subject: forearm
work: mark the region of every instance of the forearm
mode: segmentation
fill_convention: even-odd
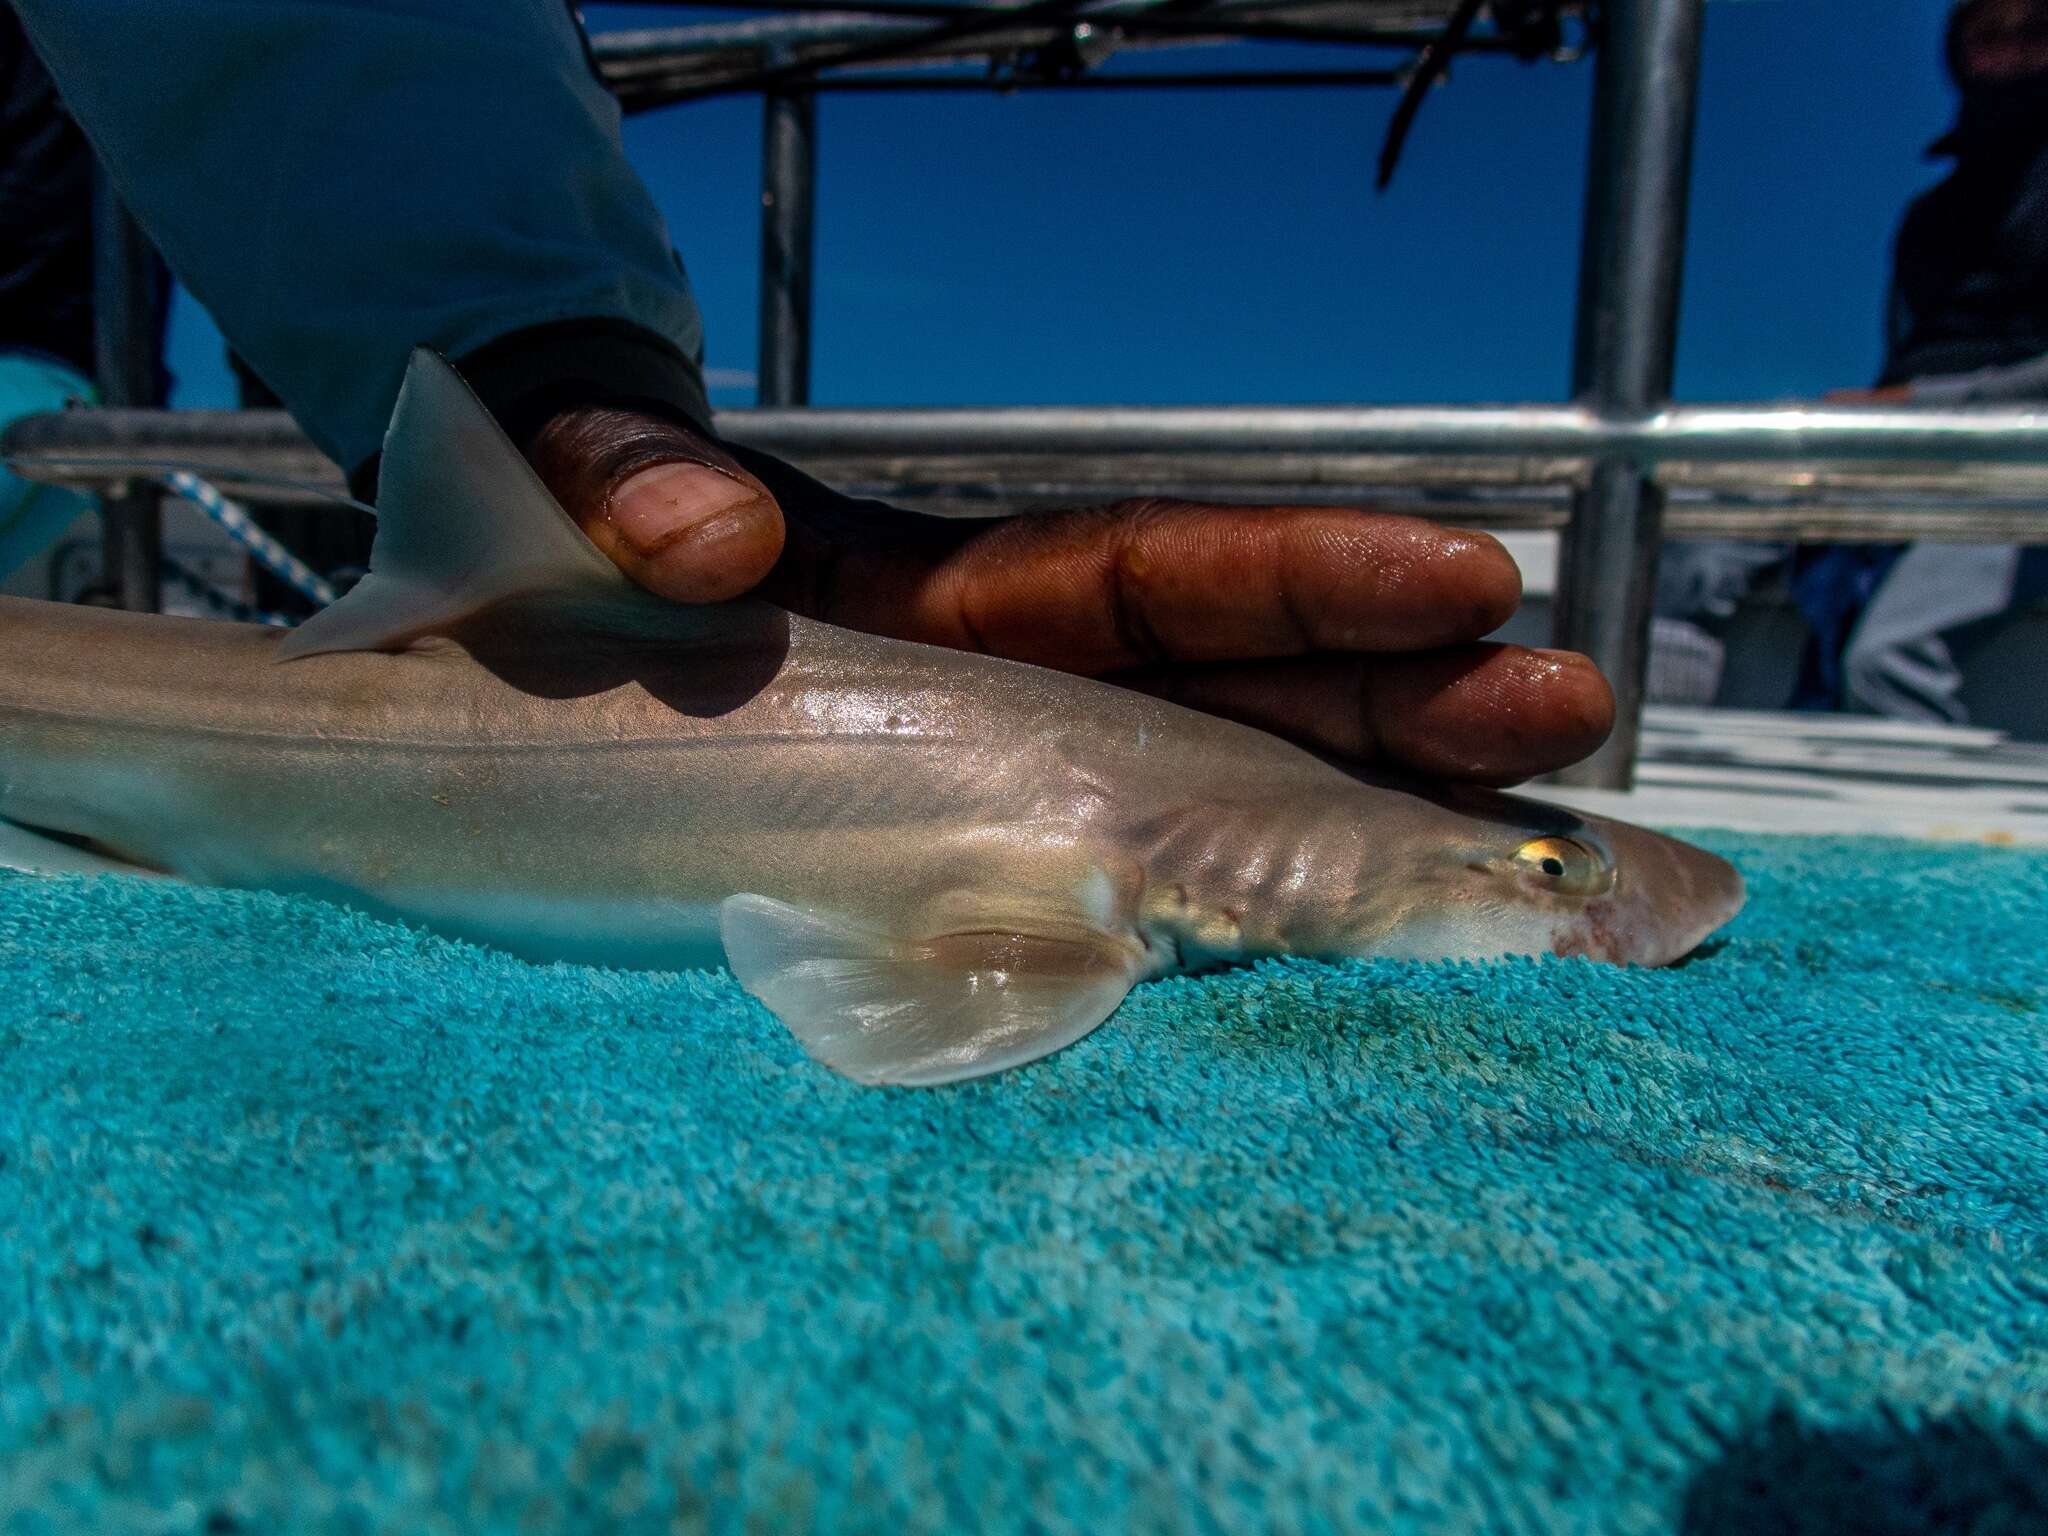
[[[411,347],[422,343],[464,360],[490,405],[526,428],[555,406],[591,401],[644,406],[709,420],[700,377],[701,322],[657,210],[622,155],[616,104],[593,76],[563,0],[217,0],[173,6],[154,0],[15,0],[31,37],[115,181],[176,272],[326,452],[352,471],[375,453]]]

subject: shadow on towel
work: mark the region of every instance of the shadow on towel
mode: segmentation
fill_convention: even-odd
[[[2017,1426],[1961,1415],[1929,1420],[1915,1427],[1893,1421],[1826,1428],[1804,1424],[1783,1408],[1722,1457],[1699,1472],[1688,1489],[1679,1526],[1682,1536],[1743,1532],[1747,1536],[1799,1536],[1852,1532],[1883,1536],[1929,1536],[1962,1531],[1994,1533],[2048,1532],[2048,1441]]]

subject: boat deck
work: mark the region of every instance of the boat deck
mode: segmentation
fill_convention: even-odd
[[[1543,792],[1584,810],[1664,827],[1720,827],[1753,832],[1896,836],[2020,846],[2048,846],[2048,744],[2013,741],[1997,730],[1908,723],[1864,716],[1650,706],[1646,713],[1638,784],[1629,792],[1553,788]]]

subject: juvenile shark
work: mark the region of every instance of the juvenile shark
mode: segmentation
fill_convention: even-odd
[[[998,1071],[1056,1051],[1097,1027],[1141,978],[1264,955],[1486,958],[1541,953],[1656,966],[1687,953],[1741,906],[1741,878],[1723,859],[1648,831],[1504,795],[1363,777],[1262,732],[1095,680],[836,628],[752,600],[693,610],[642,593],[586,541],[453,370],[425,351],[415,355],[387,436],[372,574],[297,632],[0,599],[0,819],[190,881],[314,894],[533,957],[661,969],[724,962],[820,1062],[867,1083],[938,1084]],[[94,858],[52,841],[33,862],[77,866]]]

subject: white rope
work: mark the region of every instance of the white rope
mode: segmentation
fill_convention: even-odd
[[[324,607],[334,602],[338,595],[334,586],[288,551],[277,539],[256,524],[246,508],[226,497],[214,486],[189,471],[177,470],[164,475],[164,483],[194,504],[267,569],[318,606]]]
[[[294,626],[300,621],[291,615],[277,611],[260,609],[225,592],[202,575],[166,555],[162,562],[164,573],[176,581],[213,612],[241,622],[252,622],[271,627],[286,628]]]

